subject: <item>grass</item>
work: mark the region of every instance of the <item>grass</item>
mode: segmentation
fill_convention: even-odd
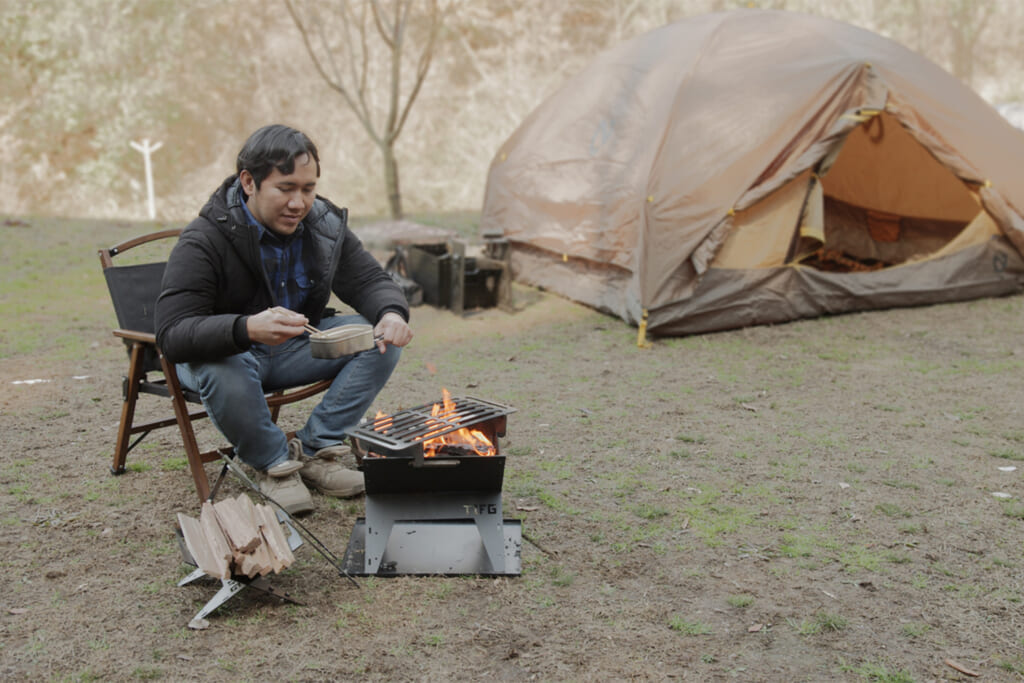
[[[1017,675],[1018,676],[1024,676],[1024,659],[1018,658],[1016,660],[1002,659],[997,660],[995,664],[1000,669],[1008,673]]]
[[[637,517],[648,520],[654,520],[671,515],[671,510],[665,507],[659,505],[645,504],[634,507],[633,512]]]
[[[997,450],[992,450],[987,453],[992,457],[1014,461],[1024,461],[1024,452],[1010,449],[1001,449]]]
[[[849,545],[840,554],[839,561],[847,572],[853,573],[862,570],[866,570],[872,572],[878,572],[886,558],[884,553],[872,547],[859,545]]]
[[[1001,504],[1001,508],[1005,516],[1018,520],[1024,520],[1024,503],[1013,501],[1006,501]]]
[[[787,622],[800,636],[812,636],[827,632],[836,632],[844,630],[848,625],[847,620],[841,616],[825,612],[820,612],[813,617],[814,618],[798,620],[787,618]]]
[[[731,595],[726,598],[726,602],[732,607],[737,608],[745,608],[751,606],[755,600],[754,596],[747,594],[740,594],[738,595]]]
[[[566,570],[558,564],[551,569],[551,581],[553,585],[560,587],[566,587],[572,585],[576,578],[575,574]]]
[[[911,673],[903,669],[894,669],[884,662],[872,661],[867,661],[855,666],[850,666],[841,661],[840,669],[856,675],[863,680],[875,683],[915,683],[915,679]]]
[[[166,458],[162,461],[160,466],[161,470],[170,472],[173,471],[185,471],[188,467],[188,462],[186,458],[182,457],[173,457],[169,458]]]
[[[712,628],[703,622],[697,621],[689,620],[679,615],[673,615],[669,620],[669,626],[672,630],[687,636],[692,636],[709,635],[713,633]]]
[[[150,228],[116,226],[109,222],[81,220],[47,222],[48,229],[42,231],[36,224],[20,229],[4,230],[4,251],[19,258],[1,261],[6,276],[0,279],[0,315],[5,321],[4,334],[0,335],[0,359],[46,350],[54,360],[71,360],[89,355],[90,335],[82,334],[82,328],[91,329],[93,301],[108,302],[96,252],[97,247],[111,245]],[[69,306],[67,296],[53,296],[53,292],[62,292],[74,299],[90,302],[84,310],[75,305]],[[111,310],[104,318],[109,330],[116,323]],[[81,235],[90,235],[86,241]]]
[[[901,634],[908,638],[917,638],[926,634],[931,628],[928,624],[921,622],[912,622],[903,625],[901,628]]]
[[[817,540],[809,536],[790,533],[783,534],[783,542],[779,547],[779,551],[783,556],[792,558],[811,557],[815,555],[818,548],[818,544]]]
[[[875,506],[876,510],[886,516],[899,518],[900,517],[907,517],[911,516],[896,504],[892,503],[880,503]]]

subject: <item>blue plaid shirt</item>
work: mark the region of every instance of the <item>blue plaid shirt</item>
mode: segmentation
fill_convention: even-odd
[[[300,311],[305,303],[312,285],[308,277],[306,263],[303,257],[304,235],[304,225],[300,223],[296,231],[290,236],[282,237],[268,229],[256,220],[243,200],[242,206],[249,223],[257,230],[264,271],[270,284],[275,304],[293,311]]]

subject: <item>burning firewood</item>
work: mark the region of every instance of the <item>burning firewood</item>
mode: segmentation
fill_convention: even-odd
[[[238,574],[253,578],[273,572],[278,573],[292,564],[295,559],[276,515],[268,505],[255,505],[245,494],[213,503],[204,503],[198,520],[179,513],[178,520],[186,546],[199,568],[212,577],[226,579]]]

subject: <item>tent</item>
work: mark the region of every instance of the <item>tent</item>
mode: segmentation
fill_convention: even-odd
[[[1020,292],[1024,283],[1024,136],[972,91],[932,62],[884,37],[838,21],[785,11],[737,10],[686,19],[649,32],[604,53],[537,107],[498,150],[489,169],[481,221],[482,234],[507,238],[514,277],[620,317],[652,335],[681,335],[865,309],[928,304]]]

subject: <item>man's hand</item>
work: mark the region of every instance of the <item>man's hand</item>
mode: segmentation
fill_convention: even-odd
[[[408,344],[413,338],[413,334],[410,328],[402,316],[390,310],[380,320],[374,328],[373,332],[376,343],[381,354],[385,353],[387,343],[398,347],[402,347]]]
[[[305,316],[282,307],[277,306],[248,317],[247,322],[247,331],[251,341],[271,345],[278,345],[291,338],[301,335],[308,320]]]

